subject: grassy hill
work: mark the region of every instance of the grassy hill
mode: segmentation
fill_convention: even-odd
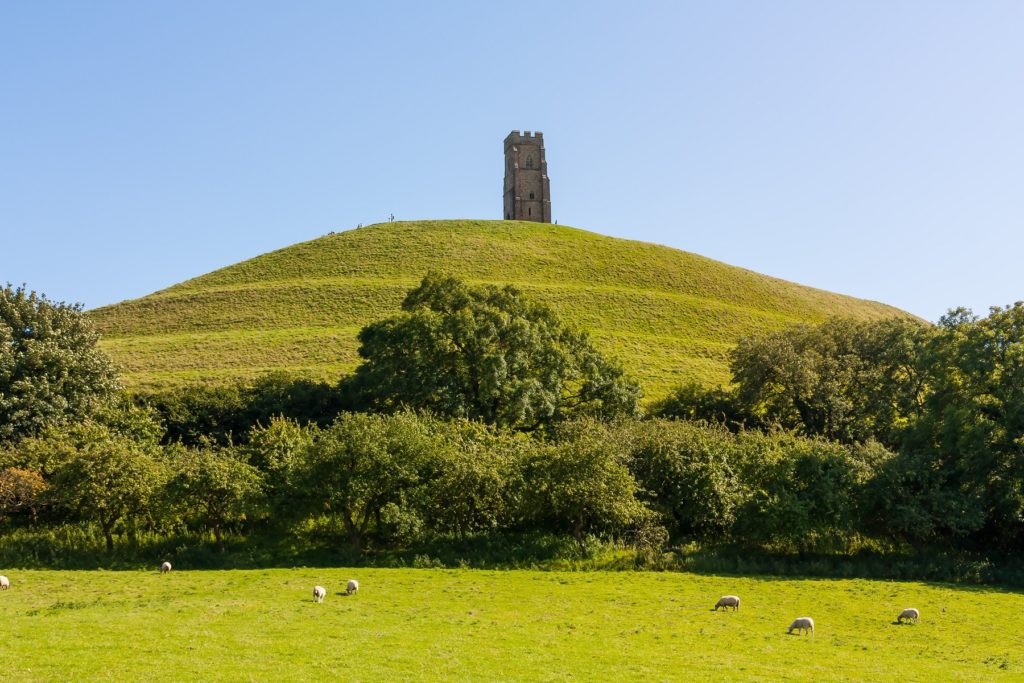
[[[194,382],[215,382],[279,370],[332,380],[357,365],[356,334],[364,324],[396,312],[403,296],[430,269],[443,270],[473,282],[512,283],[554,307],[561,315],[589,331],[600,349],[620,359],[630,373],[642,380],[647,398],[659,398],[675,385],[691,378],[711,385],[728,382],[727,351],[741,336],[802,321],[819,321],[832,314],[864,319],[909,315],[895,308],[791,283],[664,246],[613,238],[563,226],[513,221],[441,220],[380,224],[327,236],[281,249],[198,277],[145,297],[90,311],[103,335],[102,346],[122,368],[129,386],[153,387]]]

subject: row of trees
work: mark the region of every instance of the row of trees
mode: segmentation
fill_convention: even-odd
[[[908,504],[901,482],[889,470],[900,458],[877,443],[847,445],[782,433],[732,432],[720,426],[673,420],[624,420],[608,423],[586,418],[564,422],[543,438],[472,421],[441,419],[406,411],[391,414],[343,413],[326,428],[279,418],[252,429],[240,446],[159,444],[159,430],[142,410],[121,410],[116,420],[91,421],[23,440],[0,459],[0,514],[26,523],[87,520],[100,526],[111,548],[117,532],[133,528],[209,530],[222,545],[225,530],[269,529],[276,534],[309,517],[331,519],[352,548],[405,546],[441,537],[463,542],[477,534],[533,532],[571,536],[583,550],[591,537],[625,539],[643,547],[661,547],[670,540],[802,548],[868,535],[906,541],[904,530],[892,522]]]
[[[885,471],[906,505],[895,504],[888,524],[915,539],[939,538],[955,542],[968,540],[997,547],[1020,547],[1024,540],[1024,304],[992,309],[983,319],[962,308],[951,312],[935,327],[905,320],[863,322],[835,319],[818,326],[804,325],[742,340],[731,356],[734,390],[706,391],[698,387],[684,387],[657,408],[661,415],[705,419],[741,428],[782,429],[850,444],[879,442],[900,455]]]

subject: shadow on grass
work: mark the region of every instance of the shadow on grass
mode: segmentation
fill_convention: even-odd
[[[669,568],[703,575],[757,577],[764,580],[864,579],[898,581],[916,581],[947,585],[955,589],[978,592],[1004,592],[1019,593],[1024,591],[1024,558],[1010,557],[989,557],[967,554],[953,554],[940,550],[915,550],[904,552],[861,551],[849,554],[833,553],[783,553],[733,546],[706,548],[687,549],[677,548],[666,554]]]
[[[864,579],[939,583],[963,591],[1024,593],[1024,558],[994,558],[951,554],[938,551],[827,553],[785,553],[731,546],[674,548],[644,556],[618,545],[591,539],[583,553],[572,539],[543,533],[480,534],[463,541],[440,537],[403,548],[387,548],[370,542],[362,551],[350,547],[341,535],[319,530],[261,529],[247,535],[228,536],[222,553],[210,537],[204,535],[139,533],[119,539],[113,554],[106,554],[102,535],[84,524],[41,530],[20,529],[0,535],[0,567],[31,569],[59,569],[158,570],[164,560],[172,562],[175,570],[201,570],[342,567],[473,569],[498,570],[521,569],[560,571],[625,571],[640,570],[758,578],[764,580]]]

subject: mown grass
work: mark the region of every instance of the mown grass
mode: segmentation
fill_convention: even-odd
[[[405,293],[430,269],[444,270],[474,283],[514,284],[549,304],[565,318],[592,333],[598,347],[621,360],[629,372],[640,379],[650,400],[658,398],[683,381],[694,380],[713,386],[727,381],[727,350],[742,336],[802,321],[816,322],[834,314],[864,319],[909,314],[884,305],[797,285],[664,246],[607,237],[568,227],[524,222],[451,220],[382,224],[335,234],[275,251],[185,282],[146,297],[90,311],[104,336],[102,345],[122,367],[130,386],[151,386],[252,377],[266,369],[287,370],[324,380],[356,366],[357,329],[396,311]]]
[[[497,571],[444,569],[306,568],[193,572],[181,565],[168,576],[152,571],[5,571],[14,585],[0,595],[4,627],[0,666],[5,681],[92,680],[234,681],[555,680],[1009,680],[1024,677],[1024,594],[987,588],[855,580],[802,580],[678,573]],[[787,636],[785,628],[796,616],[813,616],[817,628],[814,637]],[[711,612],[715,599],[728,592],[742,596],[739,612]],[[922,610],[919,625],[895,625],[895,615],[909,605]],[[318,583],[330,591],[324,604],[311,603],[311,588]],[[347,579],[358,578],[361,591],[351,598],[340,594]]]

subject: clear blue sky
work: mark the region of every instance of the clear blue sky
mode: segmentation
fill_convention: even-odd
[[[501,218],[502,139],[513,128],[545,132],[556,221],[611,235],[662,243],[798,282],[893,304],[933,320],[952,306],[967,305],[980,312],[1024,297],[1024,2],[1003,2],[541,2],[16,2],[0,2],[0,278],[92,307],[135,297],[257,254],[326,233],[387,218]]]

